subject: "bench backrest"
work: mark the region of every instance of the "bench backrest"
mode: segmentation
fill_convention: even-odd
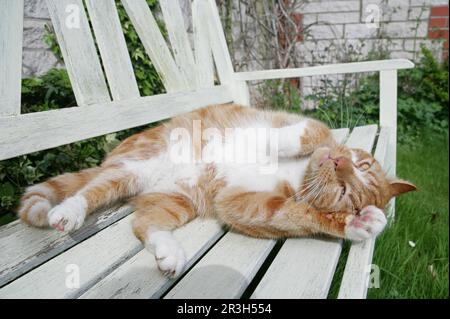
[[[245,82],[234,80],[234,71],[216,5],[214,0],[193,0],[192,11],[194,35],[194,49],[190,45],[179,2],[172,0],[159,0],[170,44],[166,42],[146,1],[142,0],[121,0],[124,7],[163,83],[168,94],[145,97],[140,96],[132,65],[114,0],[46,0],[57,38],[71,82],[78,106],[70,108],[20,115],[20,109],[22,54],[23,0],[0,0],[0,160],[6,159],[121,130],[146,124],[211,104],[220,104],[234,101],[243,104],[248,104],[248,92]],[[220,85],[215,85],[214,63]]]

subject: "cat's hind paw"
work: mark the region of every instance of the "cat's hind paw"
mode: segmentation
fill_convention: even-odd
[[[347,217],[345,229],[345,238],[350,240],[357,241],[363,241],[375,237],[382,232],[385,227],[387,223],[386,217],[382,210],[376,207],[371,205],[364,208],[360,211],[359,215],[351,215]]]
[[[186,257],[183,249],[172,235],[170,232],[162,231],[158,231],[149,236],[149,242],[151,247],[148,247],[150,251],[154,253],[156,261],[158,268],[165,276],[173,278],[178,277],[182,272],[186,263]]]
[[[158,267],[163,273],[166,276],[173,278],[178,277],[182,272],[186,263],[186,259],[185,254],[182,248],[178,247],[161,246],[157,249],[155,257]]]

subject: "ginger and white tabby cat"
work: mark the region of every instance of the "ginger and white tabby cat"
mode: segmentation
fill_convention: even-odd
[[[21,219],[29,224],[40,227],[51,226],[61,231],[72,231],[81,227],[87,215],[99,208],[127,198],[135,209],[133,225],[133,232],[155,256],[159,267],[168,276],[178,276],[182,271],[186,261],[183,249],[170,232],[198,216],[215,218],[232,229],[251,236],[269,238],[293,237],[317,234],[326,234],[352,240],[363,240],[376,236],[386,226],[386,218],[382,210],[392,197],[415,189],[414,185],[404,181],[388,178],[377,161],[365,151],[346,147],[335,143],[327,126],[320,122],[293,114],[258,110],[230,104],[209,107],[176,117],[161,125],[130,137],[111,152],[100,166],[75,173],[64,174],[28,188],[21,201],[18,213]],[[226,134],[227,129],[270,129],[276,133],[276,169],[266,172],[261,169],[261,163],[212,160],[206,161],[202,158],[214,148],[225,154],[231,152],[230,139],[238,139],[242,134]],[[182,146],[193,146],[188,161],[174,161],[173,149]],[[173,132],[180,129],[192,136],[192,140],[173,139]],[[204,137],[213,130],[226,137],[221,141]],[[269,137],[255,139],[254,143],[265,148],[269,143]],[[247,151],[253,145],[246,145],[237,152]]]

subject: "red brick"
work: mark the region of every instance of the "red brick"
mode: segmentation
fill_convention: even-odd
[[[429,28],[443,28],[448,27],[448,18],[431,18],[429,21]]]
[[[448,50],[446,50],[442,52],[442,60],[447,60],[449,56],[449,54]]]
[[[431,28],[428,32],[428,38],[433,39],[448,39],[449,34],[448,29],[446,30],[431,30]]]
[[[296,78],[293,78],[289,79],[289,81],[290,85],[294,88],[297,88],[297,90],[300,86],[300,79]]]
[[[430,15],[431,17],[438,16],[442,16],[440,17],[447,16],[448,18],[449,14],[449,7],[447,6],[435,6],[437,7],[433,7],[432,6]]]
[[[443,45],[443,49],[444,49],[448,50],[449,48],[449,41],[448,40],[444,42]]]
[[[303,14],[298,13],[294,13],[293,15],[292,13],[292,19],[294,20],[295,24],[300,32],[302,32],[303,24],[302,26],[303,18]],[[303,41],[303,34],[299,33],[297,37],[297,41],[299,42]]]

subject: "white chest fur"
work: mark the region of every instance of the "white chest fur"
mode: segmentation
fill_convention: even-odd
[[[221,176],[225,177],[228,186],[237,187],[241,187],[249,191],[270,191],[274,190],[278,183],[282,181],[288,181],[294,189],[298,189],[303,178],[308,161],[306,158],[299,160],[282,160],[275,164],[276,166],[268,172],[261,171],[261,165],[251,164],[223,164],[218,166]]]

